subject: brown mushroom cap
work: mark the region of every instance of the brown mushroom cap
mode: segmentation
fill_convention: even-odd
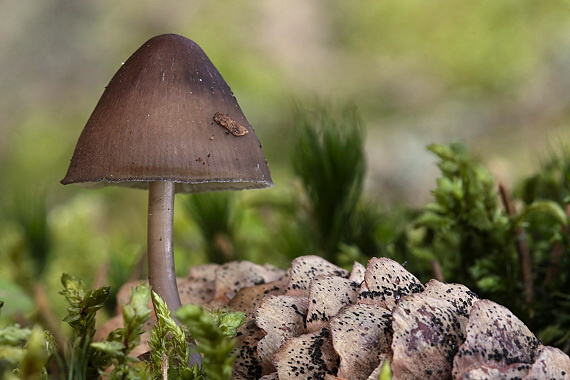
[[[170,181],[176,183],[176,192],[196,192],[216,190],[234,190],[270,187],[272,181],[260,143],[227,84],[203,51],[195,42],[176,34],[165,34],[150,39],[125,62],[109,83],[80,136],[63,184],[77,183],[96,188],[108,185],[147,188],[150,181]]]

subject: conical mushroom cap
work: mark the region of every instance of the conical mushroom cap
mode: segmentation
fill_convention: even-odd
[[[125,62],[109,83],[80,136],[66,176],[60,183],[67,184],[76,183],[91,187],[110,185],[147,188],[150,181],[175,181],[176,192],[196,192],[216,190],[233,190],[268,187],[272,185],[270,173],[258,139],[239,106],[230,88],[204,52],[195,42],[176,34],[165,34],[150,39]]]

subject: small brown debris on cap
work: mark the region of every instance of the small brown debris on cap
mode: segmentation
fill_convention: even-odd
[[[274,363],[277,369],[278,376],[279,380],[310,379],[324,379],[326,374],[334,374],[337,370],[336,365],[338,358],[332,346],[330,336],[330,332],[326,327],[316,332],[304,335],[288,340],[275,355]]]
[[[497,368],[508,367],[514,364],[524,365],[533,363],[540,342],[528,328],[507,308],[489,300],[479,300],[474,303],[469,315],[469,319],[465,328],[466,334],[465,342],[460,346],[457,354],[454,359],[453,378],[461,378],[461,374],[478,367],[491,366]]]
[[[289,284],[287,290],[287,295],[308,297],[310,281],[318,275],[333,275],[345,278],[348,278],[349,274],[346,270],[337,266],[318,256],[312,255],[301,256],[293,260],[289,272]]]
[[[276,352],[286,340],[306,333],[305,321],[307,310],[307,299],[302,297],[282,296],[268,296],[262,301],[260,305],[255,311],[255,318],[257,325],[267,333],[265,337],[259,342],[257,347],[259,356],[266,374],[274,371],[275,369],[272,363],[273,358]]]
[[[358,294],[359,284],[344,278],[332,275],[319,275],[312,280],[309,287],[308,309],[306,323],[308,332],[314,332],[326,326],[330,318],[334,317],[339,311],[343,307],[355,302]]]
[[[233,298],[238,291],[242,288],[266,283],[277,280],[283,276],[286,272],[276,267],[267,264],[263,266],[247,261],[235,261],[221,265],[216,269],[215,286],[215,292],[214,299],[219,300],[224,300],[228,301]]]
[[[437,380],[447,378],[451,378],[453,359],[458,349],[465,339],[465,334],[464,330],[471,306],[476,299],[476,295],[463,285],[441,283],[435,279],[428,283],[425,292],[405,296],[393,310],[393,338],[392,345],[393,355],[392,370],[395,378],[416,378]]]
[[[540,346],[537,352],[537,356],[534,362],[530,368],[527,376],[522,379],[524,380],[547,379],[570,379],[570,357],[558,348],[547,346]]]
[[[407,295],[420,292],[425,289],[419,280],[401,265],[393,260],[383,257],[381,258],[372,258],[367,264],[364,283],[361,286],[358,303],[372,304],[376,304],[389,310],[392,310],[399,300]]]
[[[388,310],[376,305],[357,304],[345,307],[330,323],[330,327],[333,345],[340,358],[340,364],[338,372],[338,377],[354,380],[366,380],[378,366],[391,355],[392,327],[392,316]]]
[[[243,136],[250,132],[245,128],[245,127],[241,125],[236,121],[234,120],[227,114],[219,112],[216,112],[213,118],[213,120],[221,126],[227,129],[232,135],[237,136]]]

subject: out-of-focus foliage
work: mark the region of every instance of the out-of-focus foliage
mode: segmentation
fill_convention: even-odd
[[[302,187],[307,198],[306,205],[309,220],[308,224],[313,231],[313,242],[305,242],[313,245],[323,257],[334,262],[340,242],[352,243],[357,234],[355,230],[355,219],[360,216],[358,207],[361,196],[365,170],[365,161],[363,149],[363,133],[360,119],[355,109],[347,107],[336,114],[323,108],[313,113],[298,109],[295,123],[297,135],[292,161],[295,174],[300,178]]]
[[[435,75],[442,75],[451,86],[463,86],[472,87],[490,94],[503,90],[521,78],[540,59],[532,53],[545,47],[545,36],[553,32],[557,21],[561,21],[564,16],[556,13],[568,5],[561,1],[555,1],[549,4],[536,1],[520,1],[512,0],[498,2],[487,0],[466,4],[443,0],[439,0],[425,4],[418,0],[413,0],[402,3],[378,2],[359,7],[337,1],[339,5],[337,22],[342,26],[336,33],[336,38],[356,52],[366,48],[373,50],[380,47],[395,55],[409,53],[421,61],[426,70],[433,71]],[[533,20],[535,25],[529,25]]]
[[[48,374],[45,366],[53,350],[52,344],[48,339],[50,338],[49,333],[45,333],[39,326],[35,326],[32,330],[25,347],[25,353],[21,359],[18,371],[15,373],[22,379],[48,379]]]
[[[440,260],[447,278],[452,274],[455,278],[462,279],[462,283],[473,289],[488,286],[490,290],[510,297],[518,286],[517,256],[514,242],[516,235],[504,208],[499,206],[498,190],[492,175],[488,170],[471,159],[462,145],[453,144],[448,146],[432,145],[429,149],[436,154],[441,161],[438,165],[441,171],[441,177],[437,179],[437,186],[433,193],[434,201],[427,204],[415,223],[421,230],[421,243],[413,247],[417,256]],[[507,288],[499,288],[500,276],[506,280],[500,284]]]
[[[566,352],[570,352],[570,295],[568,291],[570,284],[570,275],[563,269],[570,266],[569,248],[570,244],[570,229],[566,226],[560,230],[551,228],[556,219],[542,213],[534,213],[526,219],[526,237],[534,249],[533,253],[535,260],[536,286],[538,303],[536,316],[537,324],[541,329],[541,339],[563,348]],[[563,148],[560,153],[553,153],[549,160],[544,163],[540,171],[521,182],[515,192],[525,204],[530,205],[539,201],[555,202],[566,210],[566,215],[569,215],[570,187],[570,155],[567,149]]]
[[[30,379],[49,379],[48,374],[45,366],[49,358],[53,353],[53,342],[51,342],[49,333],[45,332],[37,325],[31,329],[22,328],[17,325],[12,325],[0,330],[0,377],[7,380]]]
[[[222,263],[241,258],[239,254],[236,250],[235,236],[237,227],[234,213],[238,210],[234,205],[234,194],[226,192],[218,192],[212,193],[195,194],[188,196],[185,202],[185,210],[189,218],[193,219],[203,238],[207,261],[213,263]]]
[[[48,373],[46,369],[48,360],[56,354],[57,347],[55,339],[51,332],[43,330],[39,325],[27,327],[21,327],[18,323],[13,323],[0,328],[0,378],[8,380],[27,379],[48,379]],[[4,302],[0,301],[0,310],[4,306]]]
[[[32,195],[20,194],[14,194],[13,206],[11,213],[18,225],[22,235],[22,240],[23,250],[17,253],[22,254],[27,253],[32,264],[27,271],[22,271],[18,277],[23,280],[24,284],[29,286],[32,283],[31,278],[37,278],[42,275],[47,265],[52,245],[52,241],[51,232],[48,225],[48,218],[49,208],[47,204],[48,200],[48,195],[41,192],[31,192]]]
[[[3,278],[0,282],[0,299],[7,305],[13,303],[12,307],[6,307],[8,312],[4,311],[3,315],[9,317],[14,317],[15,315],[28,313],[32,311],[34,306],[31,297],[16,284]]]
[[[536,173],[525,179],[521,182],[516,190],[516,194],[527,204],[529,204],[536,200],[542,199],[555,201],[559,204],[569,203],[570,187],[570,149],[563,147],[559,153],[553,151],[548,159],[541,166],[540,170]]]
[[[55,343],[51,334],[37,326],[30,328],[26,328],[16,324],[11,324],[0,329],[0,378],[8,380],[27,379],[48,379],[48,374],[46,368],[46,364],[50,356],[54,355],[55,349]],[[0,300],[0,311],[5,303]]]

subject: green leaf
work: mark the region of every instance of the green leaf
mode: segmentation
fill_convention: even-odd
[[[440,158],[443,160],[449,160],[453,159],[454,155],[452,147],[445,145],[434,144],[430,144],[426,148],[435,154]]]
[[[73,306],[79,304],[83,299],[85,295],[85,286],[83,282],[79,279],[69,274],[64,273],[61,278],[61,282],[64,288],[60,293],[65,297],[69,304]]]
[[[501,283],[501,280],[499,276],[490,275],[479,279],[477,282],[478,287],[484,291],[492,291],[499,288]]]
[[[138,365],[139,361],[137,358],[129,356],[130,351],[140,344],[140,336],[144,331],[144,326],[148,319],[151,311],[148,305],[150,290],[146,283],[136,287],[131,290],[131,299],[129,303],[122,305],[123,328],[119,328],[111,332],[108,336],[106,342],[101,342],[91,343],[91,347],[108,355],[110,359],[109,362],[102,362],[106,366],[113,364],[113,371],[108,375],[112,379],[145,379],[146,367]],[[98,369],[103,370],[104,366]]]
[[[536,201],[531,204],[525,207],[518,216],[517,220],[519,223],[524,221],[534,214],[543,214],[548,215],[553,218],[562,225],[568,225],[568,219],[563,209],[556,202],[550,201]]]
[[[113,357],[124,357],[125,353],[123,352],[124,346],[123,342],[111,341],[105,341],[103,342],[97,342],[91,343],[91,346],[99,350],[107,353]]]
[[[240,312],[224,312],[219,315],[218,320],[218,325],[222,332],[226,337],[234,337],[237,333],[238,328],[245,323],[246,318],[244,314]]]
[[[392,376],[391,365],[389,361],[385,361],[383,365],[379,376],[379,380],[391,380],[392,378]]]
[[[26,345],[25,353],[19,365],[19,374],[22,379],[38,379],[42,378],[47,379],[47,374],[45,366],[50,354],[48,349],[48,345],[45,339],[43,330],[36,325],[32,330]]]
[[[454,222],[447,217],[431,212],[425,212],[418,217],[414,222],[419,226],[423,226],[432,228],[437,229],[442,229],[446,228]]]

